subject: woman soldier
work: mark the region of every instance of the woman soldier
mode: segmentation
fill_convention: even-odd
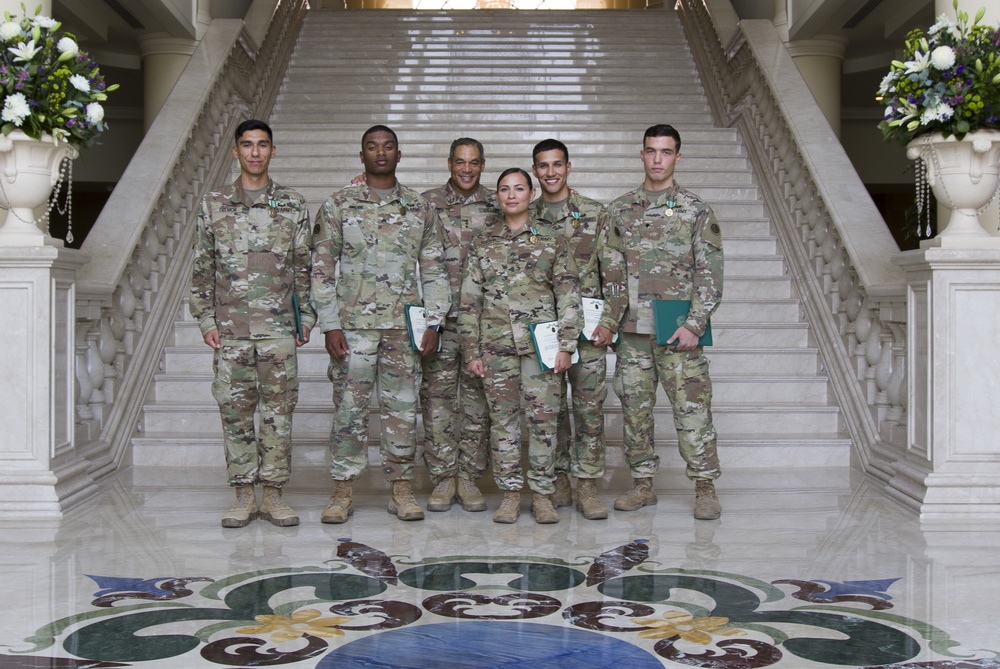
[[[528,487],[533,491],[532,512],[537,523],[558,523],[558,515],[548,496],[554,492],[554,456],[559,408],[564,391],[564,373],[570,366],[582,325],[581,305],[576,268],[564,238],[543,236],[528,215],[528,207],[535,193],[530,175],[519,167],[505,170],[497,181],[497,202],[504,216],[474,239],[466,262],[458,322],[462,354],[471,373],[483,378],[491,421],[491,451],[495,482],[506,494],[493,519],[497,523],[515,523],[520,512],[520,492],[524,483],[521,465],[520,409],[522,398],[526,409],[529,441]],[[532,334],[535,324],[555,322],[558,350],[548,368],[540,364]]]

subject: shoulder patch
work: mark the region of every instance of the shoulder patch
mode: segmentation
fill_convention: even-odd
[[[704,228],[703,237],[705,241],[719,248],[722,248],[722,243],[721,228],[716,220],[713,220]]]

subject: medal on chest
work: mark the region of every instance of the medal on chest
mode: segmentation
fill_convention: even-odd
[[[667,200],[665,204],[666,204],[666,208],[664,214],[667,217],[672,217],[674,214],[674,209],[676,206],[676,201],[672,200]]]

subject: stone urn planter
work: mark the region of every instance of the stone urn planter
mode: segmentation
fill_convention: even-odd
[[[927,180],[937,200],[951,209],[950,217],[938,236],[922,245],[962,248],[1000,247],[1000,237],[993,235],[981,226],[978,212],[988,205],[995,196],[1000,182],[1000,130],[979,130],[968,134],[960,141],[953,136],[946,138],[939,134],[924,135],[913,140],[907,145],[907,158],[923,161]]]
[[[62,160],[67,157],[74,159],[78,154],[77,149],[69,144],[56,142],[46,136],[42,139],[31,138],[18,129],[5,136],[0,136],[0,207],[7,210],[6,219],[0,229],[0,246],[37,246],[45,244],[46,234],[38,225],[33,211],[47,202],[58,179]]]

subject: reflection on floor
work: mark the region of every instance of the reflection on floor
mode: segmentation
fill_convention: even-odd
[[[491,513],[467,513],[457,507],[419,522],[402,522],[385,513],[386,494],[360,495],[352,521],[336,527],[317,522],[329,487],[318,472],[299,473],[285,497],[303,516],[300,527],[281,529],[258,520],[239,530],[222,530],[217,516],[230,502],[230,492],[190,472],[146,469],[124,472],[100,497],[56,523],[1,523],[5,605],[0,612],[0,669],[94,667],[191,668],[281,666],[331,669],[382,667],[398,669],[672,667],[908,667],[952,669],[1000,667],[995,587],[1000,575],[1000,527],[927,527],[856,474],[845,470],[737,471],[718,482],[725,513],[718,521],[693,521],[691,484],[674,475],[660,476],[660,504],[630,513],[612,511],[608,520],[590,521],[565,508],[557,525],[537,526],[526,513],[511,527],[491,523]]]

